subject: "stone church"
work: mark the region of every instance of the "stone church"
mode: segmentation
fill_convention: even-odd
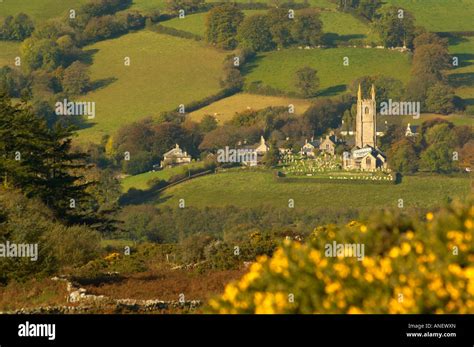
[[[387,169],[386,157],[377,147],[376,114],[376,95],[374,85],[371,88],[371,97],[367,99],[362,99],[361,85],[359,84],[357,99],[357,109],[355,131],[355,145],[350,152],[344,152],[343,157],[343,168],[347,170],[352,170],[373,171],[379,169]]]

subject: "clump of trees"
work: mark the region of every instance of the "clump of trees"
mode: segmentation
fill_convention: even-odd
[[[411,13],[400,7],[391,6],[383,9],[375,24],[375,27],[379,33],[385,47],[413,47],[413,40],[416,35],[416,30],[414,17]]]
[[[3,93],[0,98],[0,183],[5,188],[21,190],[27,197],[39,199],[48,206],[57,218],[68,223],[76,223],[87,224],[99,229],[107,225],[106,217],[100,215],[100,204],[92,191],[95,182],[87,176],[86,154],[78,151],[73,151],[71,146],[72,128],[65,128],[58,125],[52,128],[48,128],[46,121],[37,116],[25,105],[11,105],[10,99]]]
[[[456,109],[458,101],[455,98],[453,90],[448,83],[445,71],[451,67],[450,63],[451,59],[448,49],[447,40],[441,38],[433,33],[421,33],[414,41],[414,52],[411,75],[411,79],[407,87],[407,97],[420,102],[423,110],[436,113],[446,114],[451,113]]]
[[[148,171],[152,169],[153,165],[160,163],[164,153],[168,151],[177,144],[191,155],[195,157],[199,154],[197,148],[202,138],[198,125],[190,121],[181,123],[168,121],[160,122],[148,118],[128,125],[123,126],[114,137],[109,140],[107,155],[112,159],[112,165],[123,170],[123,172],[130,174],[136,174]]]
[[[236,37],[238,28],[244,18],[243,12],[234,5],[227,4],[222,6],[217,6],[211,9],[207,15],[206,20],[206,38],[208,42],[213,44],[220,48],[227,49],[234,49],[238,43]]]
[[[249,49],[256,52],[261,51],[268,51],[277,48],[282,48],[294,45],[314,46],[320,44],[322,39],[322,23],[317,12],[311,9],[304,9],[293,13],[292,10],[281,8],[272,8],[265,14],[258,14],[250,16],[244,18],[243,13],[233,5],[225,5],[214,7],[209,13],[206,24],[206,35],[207,41],[225,49],[232,49],[239,45],[244,48]]]
[[[365,18],[368,20],[372,20],[376,17],[377,11],[382,5],[382,0],[339,0],[338,5],[338,9],[342,11],[352,12]]]
[[[405,137],[402,131],[395,134],[395,128],[390,128],[387,132],[387,137],[382,137],[383,147],[389,145],[388,154],[388,161],[393,170],[406,174],[411,174],[419,171],[441,173],[448,173],[459,170],[466,162],[464,155],[473,143],[473,136],[472,129],[467,126],[455,126],[451,123],[445,120],[439,118],[432,120],[426,121],[421,125],[419,135],[415,137]]]

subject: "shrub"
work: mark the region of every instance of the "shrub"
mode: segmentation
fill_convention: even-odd
[[[210,301],[209,312],[233,313],[474,313],[474,245],[472,241],[474,234],[474,206],[455,202],[435,212],[427,213],[425,219],[415,215],[402,216],[395,212],[383,212],[374,216],[365,224],[354,221],[342,227],[332,225],[316,228],[308,242],[285,241],[271,257],[262,256],[239,281],[227,285],[224,295]],[[364,245],[365,253],[361,260],[349,256],[325,257],[327,245],[334,242]]]

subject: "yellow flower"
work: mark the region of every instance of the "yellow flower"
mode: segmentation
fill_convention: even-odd
[[[347,312],[349,314],[363,314],[364,312],[358,308],[354,306],[351,306]]]
[[[337,281],[326,286],[325,289],[326,293],[331,294],[340,289],[341,289],[341,286]]]
[[[350,268],[346,265],[342,263],[338,263],[334,265],[334,269],[338,275],[342,278],[346,278],[350,273]]]
[[[473,221],[471,219],[467,219],[464,224],[467,229],[472,229],[474,225]]]
[[[364,279],[368,282],[370,283],[373,282],[373,278],[374,279],[372,274],[370,273],[365,273],[364,275]]]
[[[446,288],[448,292],[451,296],[452,299],[457,300],[460,296],[459,290],[454,287],[451,283],[447,283]]]
[[[222,298],[227,301],[232,302],[230,303],[234,302],[235,298],[239,292],[238,288],[233,284],[231,283],[226,286],[225,291]]]
[[[417,254],[422,254],[424,249],[423,244],[421,242],[417,242],[415,245],[415,250]]]
[[[413,231],[408,231],[405,235],[408,240],[412,240],[414,238],[414,234]]]
[[[367,230],[367,226],[363,225],[361,225],[360,230],[362,233],[366,233],[368,229]]]
[[[111,261],[115,260],[119,258],[120,254],[116,252],[110,254],[103,258],[107,261]]]
[[[372,258],[368,257],[364,257],[362,261],[362,264],[367,268],[371,268],[371,267],[375,266],[375,262]]]
[[[432,220],[434,216],[432,212],[428,212],[426,215],[426,219],[429,221],[430,221]]]
[[[321,259],[319,251],[315,250],[311,250],[309,256],[312,261],[317,265],[320,261]]]
[[[462,270],[459,265],[455,264],[449,264],[448,267],[448,271],[452,273],[453,274],[458,275],[462,273]]]
[[[289,262],[288,264],[288,259],[285,254],[283,250],[284,249],[279,248],[274,254],[269,263],[270,270],[277,274],[282,274],[283,276],[287,276],[289,275],[288,268]]]
[[[410,252],[411,248],[411,247],[407,242],[403,242],[401,246],[401,255],[405,256],[406,255]]]
[[[397,247],[392,248],[389,252],[389,257],[393,258],[397,258],[400,254],[400,249]]]
[[[286,297],[282,292],[275,293],[267,292],[269,293],[257,292],[254,297],[254,302],[256,307],[254,312],[257,314],[267,314],[282,313],[287,305],[288,302]]]

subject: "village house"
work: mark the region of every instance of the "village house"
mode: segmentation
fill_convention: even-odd
[[[315,149],[318,149],[319,147],[320,142],[318,140],[314,140],[314,138],[311,138],[311,141],[305,140],[305,144],[301,147],[300,154],[305,156],[308,157],[314,158],[315,156]]]
[[[332,134],[326,136],[324,140],[322,138],[320,139],[319,150],[323,152],[334,156],[336,148],[338,141],[336,134],[335,136],[333,132],[330,133]]]
[[[269,147],[266,142],[263,136],[261,136],[258,144],[250,145],[247,144],[247,140],[241,141],[237,144],[237,148],[245,150],[254,151],[256,152],[256,161],[252,156],[252,160],[244,160],[243,159],[242,164],[246,166],[255,166],[263,160],[263,158],[268,151]]]
[[[191,163],[192,159],[190,155],[188,155],[186,151],[184,151],[180,148],[178,144],[176,144],[174,148],[167,152],[163,155],[163,159],[160,164],[160,168],[170,167],[185,164]]]

